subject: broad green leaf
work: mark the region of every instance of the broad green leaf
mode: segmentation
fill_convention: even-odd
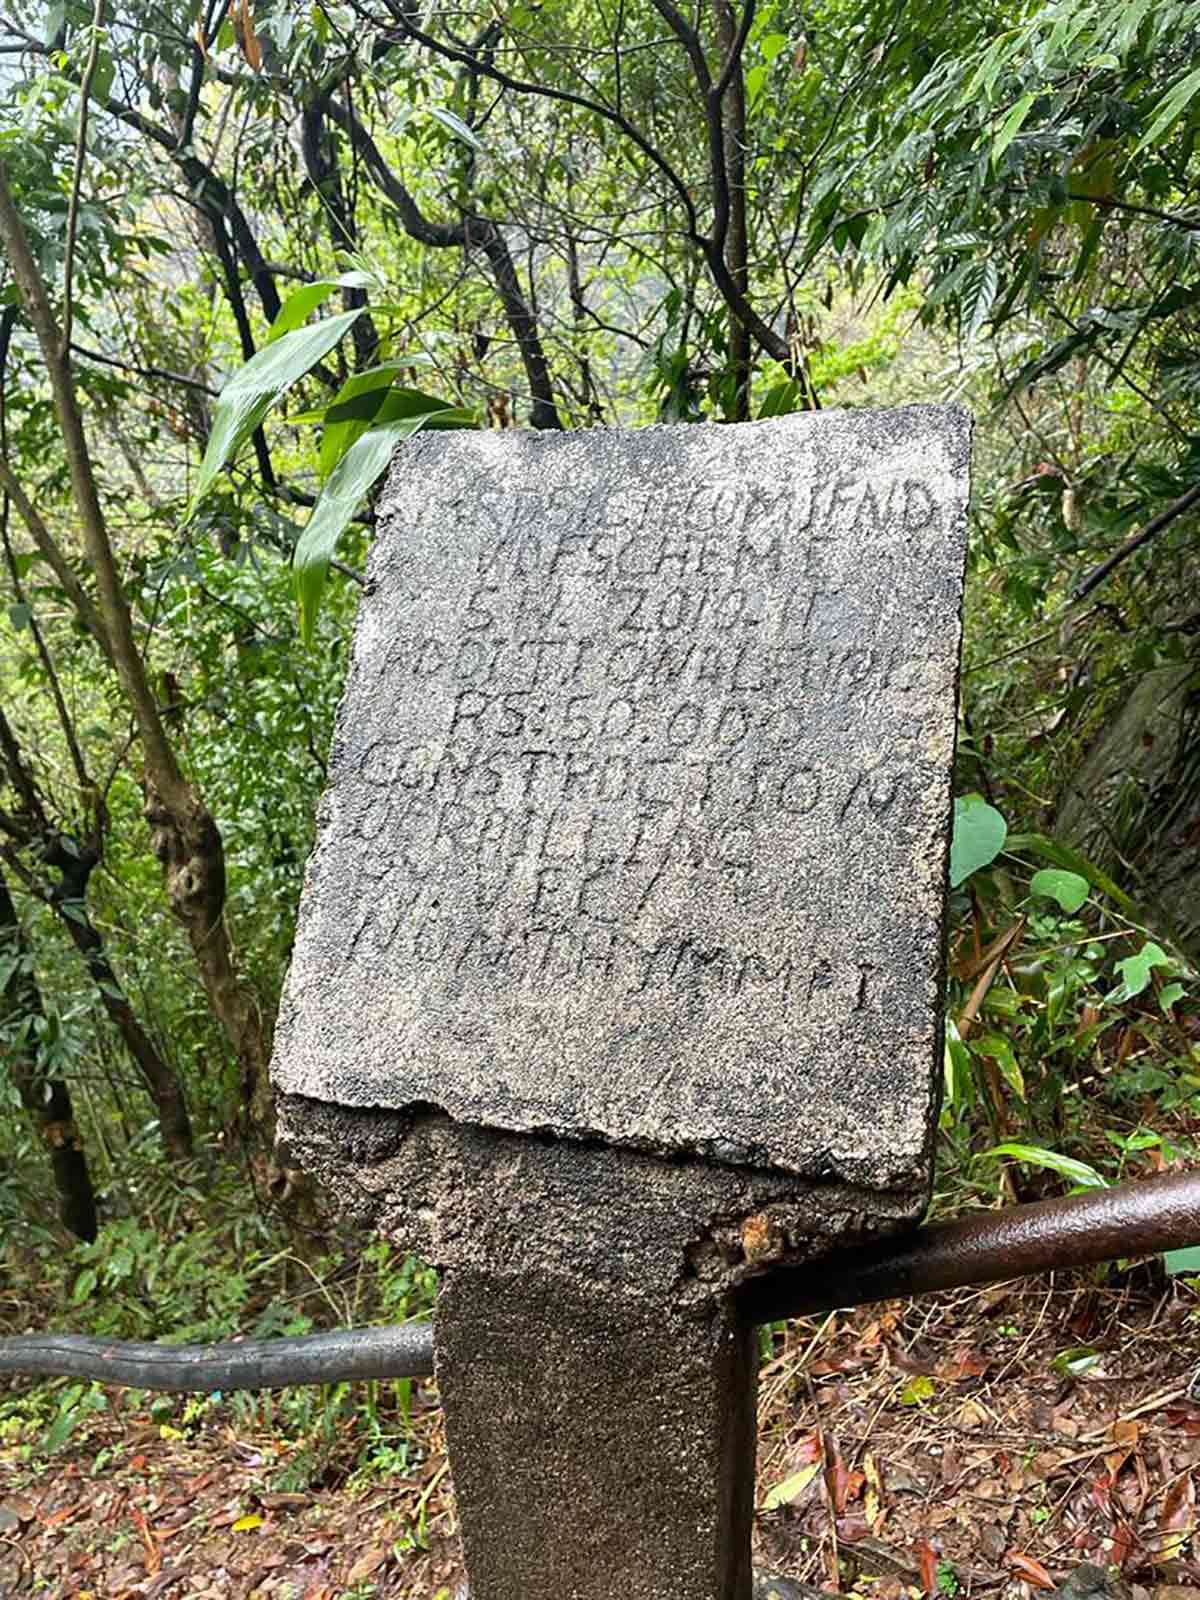
[[[283,303],[268,331],[266,343],[271,343],[304,324],[311,313],[316,309],[334,292],[336,285],[332,280],[320,280],[303,286],[291,294]]]
[[[1031,92],[1023,95],[1012,107],[1005,118],[992,146],[991,157],[993,164],[997,164],[1012,141],[1019,133],[1036,98],[1035,94]]]
[[[973,1046],[976,1053],[995,1061],[1004,1079],[1020,1100],[1024,1099],[1026,1090],[1022,1072],[1010,1043],[1003,1035],[994,1032],[985,1034]]]
[[[78,1305],[87,1300],[95,1290],[98,1282],[98,1274],[95,1268],[84,1268],[75,1281],[72,1292],[72,1303]]]
[[[788,379],[773,386],[767,393],[763,400],[758,413],[760,420],[783,415],[795,411],[802,392],[800,384],[794,379]]]
[[[1086,878],[1079,874],[1061,869],[1048,868],[1037,871],[1030,884],[1031,893],[1055,900],[1064,912],[1072,913],[1080,909],[1088,897],[1090,887]]]
[[[107,101],[113,84],[115,72],[115,64],[109,52],[102,47],[98,50],[95,70],[89,85],[89,96],[101,104]]]
[[[427,107],[429,113],[461,141],[477,152],[486,153],[486,148],[477,135],[457,114],[443,107]]]
[[[324,480],[349,447],[374,421],[388,391],[400,369],[398,363],[388,362],[353,375],[343,384],[328,406],[320,413],[309,412],[292,421],[320,420],[323,425],[318,462],[318,475]]]
[[[1014,854],[1031,854],[1085,878],[1093,887],[1105,895],[1132,920],[1142,920],[1136,903],[1105,873],[1087,858],[1071,847],[1042,834],[1028,833],[1011,836],[1007,842],[1007,849]]]
[[[753,110],[761,94],[769,73],[769,68],[765,63],[761,63],[748,70],[745,76],[745,93],[748,106]]]
[[[1164,1263],[1167,1273],[1172,1275],[1185,1274],[1200,1274],[1200,1246],[1192,1246],[1164,1252]]]
[[[257,428],[273,405],[335,346],[362,313],[358,308],[285,334],[261,350],[230,377],[214,407],[213,426],[188,513],[189,520],[224,466]]]
[[[324,481],[352,444],[374,424],[401,420],[406,417],[443,412],[451,409],[443,399],[414,390],[390,387],[400,364],[390,363],[353,376],[345,383],[326,411],[318,460],[318,474]]]
[[[807,1465],[778,1484],[768,1492],[763,1501],[763,1510],[769,1512],[777,1509],[783,1505],[792,1503],[812,1481],[820,1470],[820,1462],[815,1462]]]
[[[982,92],[985,98],[990,98],[990,92],[1003,64],[1016,45],[1018,36],[1011,31],[1001,35],[989,47],[958,99],[957,104],[959,108],[974,105]]]
[[[1150,983],[1151,969],[1155,967],[1172,968],[1175,964],[1158,943],[1147,941],[1137,953],[1116,963],[1116,970],[1121,976],[1122,984],[1116,995],[1122,999],[1132,998],[1143,992]]]
[[[993,1147],[984,1154],[988,1156],[1005,1156],[1058,1173],[1078,1187],[1108,1187],[1107,1180],[1088,1164],[1055,1151],[1020,1143],[1005,1143]]]
[[[1053,1370],[1065,1377],[1079,1377],[1097,1365],[1100,1359],[1099,1353],[1090,1347],[1071,1347],[1059,1353],[1051,1363]]]
[[[1185,994],[1185,986],[1177,981],[1164,986],[1159,995],[1160,1008],[1165,1013],[1169,1013],[1172,1009]]]
[[[973,1075],[969,1049],[962,1039],[954,1019],[947,1016],[945,1023],[944,1058],[944,1103],[952,1109],[969,1102],[972,1098]]]
[[[390,421],[370,429],[351,446],[332,471],[296,547],[293,560],[295,588],[299,605],[301,633],[305,643],[310,644],[330,562],[340,539],[362,499],[385,470],[399,442],[420,430],[429,420],[431,413],[425,412]]]
[[[1002,815],[977,793],[956,799],[950,861],[950,885],[955,888],[974,872],[991,863],[1004,846],[1007,834],[1007,825]]]
[[[774,32],[763,35],[759,47],[762,55],[767,62],[771,63],[787,48],[788,38],[784,33]]]
[[[340,274],[335,278],[318,280],[303,286],[288,297],[269,328],[266,343],[273,342],[284,334],[302,326],[312,311],[321,305],[337,289],[355,288],[364,289],[377,287],[377,280],[365,271],[351,270]]]
[[[1200,67],[1196,67],[1173,87],[1160,102],[1155,118],[1135,149],[1135,156],[1150,145],[1157,143],[1168,128],[1180,116],[1200,90]]]

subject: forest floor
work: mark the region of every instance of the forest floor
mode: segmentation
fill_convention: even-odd
[[[1079,1278],[1031,1281],[878,1306],[788,1326],[762,1370],[756,1565],[818,1586],[882,1600],[953,1600],[978,1593],[1024,1600],[1060,1582],[1082,1561],[1121,1566],[1137,1600],[1200,1600],[1196,1483],[1200,1473],[1200,1404],[1189,1392],[1200,1360],[1200,1307],[1183,1283],[1151,1285],[1142,1269],[1122,1288],[1093,1288]],[[440,1416],[432,1386],[419,1386],[408,1424],[420,1469],[406,1477],[375,1477],[354,1490],[344,1480],[357,1451],[353,1437],[336,1440],[319,1487],[285,1490],[290,1447],[273,1435],[266,1408],[253,1428],[210,1411],[190,1425],[181,1399],[173,1424],[119,1401],[88,1418],[58,1455],[31,1462],[0,1437],[0,1600],[31,1595],[120,1600],[425,1600],[454,1596],[461,1579]]]

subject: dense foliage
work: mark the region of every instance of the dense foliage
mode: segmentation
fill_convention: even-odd
[[[290,6],[282,0],[15,0],[0,17],[0,674],[0,1240],[0,1318],[13,1326],[51,1319],[137,1336],[281,1328],[420,1308],[429,1288],[410,1263],[370,1272],[271,1156],[267,1057],[380,470],[417,426],[572,427],[741,419],[821,406],[963,398],[979,416],[965,659],[940,1206],[1147,1169],[1191,1151],[1198,1088],[1192,959],[1200,937],[1195,670],[1200,268],[1200,26],[1193,5],[1135,0],[885,3],[539,4],[445,8],[382,0]]]

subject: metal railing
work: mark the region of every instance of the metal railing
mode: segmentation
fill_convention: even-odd
[[[775,1268],[745,1281],[736,1294],[746,1320],[759,1323],[866,1303],[1149,1254],[1200,1243],[1200,1172],[1185,1172],[966,1217],[828,1256],[808,1266]],[[429,1376],[434,1366],[433,1330],[428,1322],[323,1333],[299,1337],[186,1345],[105,1340],[57,1332],[0,1338],[0,1374],[62,1375],[166,1392],[204,1392],[270,1388],[344,1381]]]

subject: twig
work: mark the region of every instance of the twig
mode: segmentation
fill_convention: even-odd
[[[216,398],[219,392],[201,381],[173,371],[152,366],[145,367],[113,357],[73,342],[69,345],[71,352],[88,360],[136,374],[149,379],[159,379],[193,389],[211,398]]]
[[[70,348],[72,316],[72,281],[80,194],[85,155],[89,97],[98,61],[103,0],[94,0],[89,51],[80,86],[80,106],[65,238],[62,324],[60,349],[63,359],[67,358]]]
[[[1071,592],[1072,602],[1083,599],[1104,581],[1115,568],[1164,529],[1200,502],[1200,482],[1151,519],[1144,527],[1128,538],[1103,562],[1084,578]]]

